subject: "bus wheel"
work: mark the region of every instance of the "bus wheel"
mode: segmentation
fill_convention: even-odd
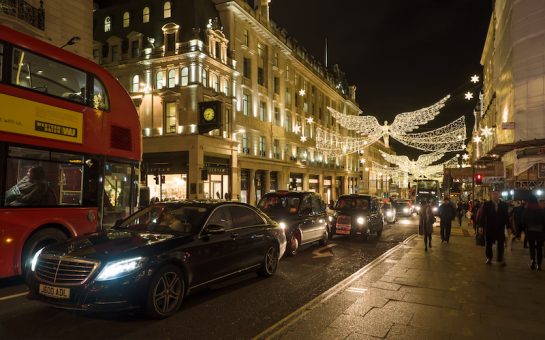
[[[28,239],[25,244],[23,251],[21,262],[21,266],[23,275],[26,274],[31,262],[32,258],[37,251],[46,246],[52,244],[66,240],[67,238],[66,234],[60,230],[55,228],[47,228],[41,230],[37,232]]]

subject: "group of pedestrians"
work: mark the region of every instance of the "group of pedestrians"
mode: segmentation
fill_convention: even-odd
[[[446,196],[438,211],[440,219],[440,233],[442,243],[449,243],[452,223],[456,218],[460,227],[465,212],[476,232],[483,233],[485,240],[485,248],[486,264],[491,264],[494,257],[493,245],[496,245],[496,259],[500,266],[506,266],[504,259],[505,245],[515,239],[519,239],[524,231],[524,247],[529,246],[530,262],[529,267],[533,270],[541,271],[543,259],[543,247],[545,240],[545,200],[538,202],[536,196],[530,194],[527,204],[520,202],[513,206],[507,202],[500,200],[500,193],[495,191],[491,193],[491,199],[482,203],[478,201],[466,204],[460,201],[454,206]],[[432,247],[431,240],[435,219],[430,202],[423,202],[420,214],[420,233],[424,235],[425,251]],[[506,239],[506,233],[513,235],[512,238]]]

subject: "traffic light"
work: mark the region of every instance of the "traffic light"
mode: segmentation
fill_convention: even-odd
[[[483,178],[482,174],[476,174],[475,177],[475,184],[477,185],[481,185],[482,183]]]

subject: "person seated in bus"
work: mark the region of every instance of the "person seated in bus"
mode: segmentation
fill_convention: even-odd
[[[43,205],[47,203],[48,185],[45,179],[45,174],[44,169],[40,166],[35,166],[28,169],[27,174],[16,184],[6,192],[5,204],[11,206],[16,206]]]

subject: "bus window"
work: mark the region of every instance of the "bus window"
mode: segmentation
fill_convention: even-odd
[[[104,200],[103,225],[105,228],[113,226],[117,220],[128,216],[131,211],[131,203],[130,198],[131,192],[132,164],[107,162],[105,166],[104,189]]]
[[[75,102],[85,104],[85,95],[86,73],[79,70],[43,57],[19,48],[13,48],[13,59],[11,84],[24,87]]]
[[[6,178],[6,188],[10,188],[6,192],[4,202],[5,206],[17,207],[22,206],[77,206],[81,205],[82,191],[82,156],[20,147],[10,147],[8,152]]]
[[[102,83],[96,77],[94,80],[93,102],[92,104],[93,108],[104,111],[109,111],[109,105],[108,96],[106,91]]]

